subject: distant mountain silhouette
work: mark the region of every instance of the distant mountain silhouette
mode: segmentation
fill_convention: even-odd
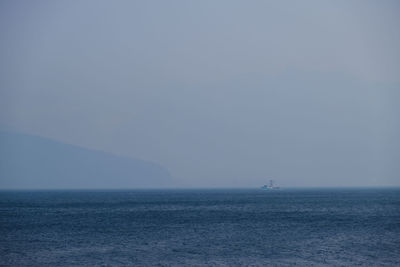
[[[45,138],[25,134],[0,132],[0,189],[43,189],[58,188],[83,189],[98,188],[112,189],[161,187],[170,186],[172,178],[166,169],[155,163],[131,158],[116,156],[112,154],[71,145]]]

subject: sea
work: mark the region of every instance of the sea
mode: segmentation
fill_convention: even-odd
[[[400,266],[400,188],[349,188],[315,189],[281,189],[277,190],[243,189],[120,190],[96,191],[84,190],[78,191],[0,191],[0,266],[357,266]]]

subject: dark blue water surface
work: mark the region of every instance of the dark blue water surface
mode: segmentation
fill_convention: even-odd
[[[267,265],[284,266],[298,265],[309,266],[329,266],[375,265],[400,266],[400,189],[309,189],[295,190],[283,189],[273,191],[251,190],[170,190],[126,191],[16,191],[0,192],[0,266],[87,266],[108,265],[161,266],[181,265],[188,266],[204,265],[211,266],[263,266]]]

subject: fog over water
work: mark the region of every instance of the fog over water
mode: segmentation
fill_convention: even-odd
[[[259,187],[272,177],[281,186],[400,186],[400,125],[399,121],[400,81],[400,5],[397,1],[129,1],[0,1],[0,130],[31,134],[56,140],[60,142],[153,162],[168,169],[177,187]]]

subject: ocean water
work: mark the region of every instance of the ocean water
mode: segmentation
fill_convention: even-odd
[[[0,191],[0,266],[221,266],[368,266],[400,266],[400,189],[285,189],[270,191],[252,190],[149,190],[125,191]]]

